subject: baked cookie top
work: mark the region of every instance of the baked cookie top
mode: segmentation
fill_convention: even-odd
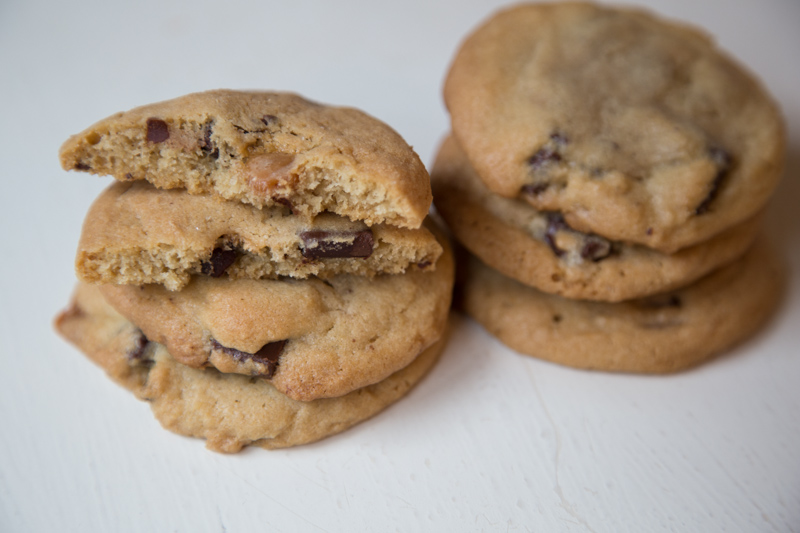
[[[294,400],[281,393],[269,382],[235,374],[222,374],[214,369],[194,369],[176,362],[162,345],[147,340],[139,329],[113,310],[103,299],[96,286],[80,284],[69,308],[56,318],[56,329],[103,369],[115,381],[149,403],[155,416],[165,428],[179,434],[206,439],[206,447],[216,452],[234,453],[249,445],[272,449],[309,443],[340,432],[374,415],[406,394],[433,366],[447,342],[443,339],[426,349],[406,367],[377,383],[340,397],[310,401]]]
[[[160,188],[185,188],[192,194],[212,192],[226,198],[258,206],[289,205],[296,213],[311,216],[328,210],[371,225],[381,223],[414,228],[419,227],[431,204],[429,177],[417,154],[395,131],[375,118],[355,109],[325,106],[288,93],[217,90],[193,94],[115,114],[71,137],[61,146],[60,157],[63,168],[113,176],[120,181],[145,180]]]
[[[443,249],[425,225],[417,229],[401,228],[383,223],[371,226],[330,213],[323,213],[311,219],[294,215],[284,206],[258,208],[207,194],[190,195],[181,190],[160,190],[143,181],[113,184],[98,197],[86,216],[76,258],[77,275],[81,281],[122,284],[160,283],[172,290],[180,290],[194,274],[256,279],[285,277],[306,278],[313,275],[327,277],[342,273],[372,276],[379,273],[401,273],[409,269],[432,270]]]
[[[431,173],[436,208],[459,242],[493,268],[518,281],[546,292],[570,298],[607,301],[618,301],[647,296],[687,284],[742,255],[755,239],[760,223],[760,215],[725,230],[707,241],[667,254],[641,245],[609,240],[598,235],[579,231],[569,226],[560,213],[539,211],[520,199],[503,197],[489,190],[477,175],[455,139],[448,137],[441,146]]]
[[[784,129],[778,109],[759,82],[714,45],[707,35],[685,25],[661,20],[644,11],[572,2],[552,4],[522,4],[498,13],[468,37],[454,59],[443,89],[454,133],[487,186],[503,196],[523,198],[539,209],[561,212],[571,227],[613,239],[639,243],[668,252],[702,241],[760,211],[780,177],[784,150]]]
[[[609,371],[657,373],[673,372],[693,366],[749,337],[770,317],[779,301],[783,286],[784,270],[774,251],[762,240],[757,240],[753,247],[739,260],[704,277],[693,284],[668,292],[646,298],[617,303],[578,301],[544,293],[505,277],[474,259],[470,264],[462,292],[465,311],[505,344],[522,353],[573,367]]]
[[[412,270],[402,274],[370,277],[342,274],[323,281],[317,278],[271,280],[231,279],[196,276],[180,292],[171,292],[158,285],[100,285],[100,290],[111,306],[142,330],[145,338],[165,345],[176,361],[194,367],[212,366],[225,373],[237,373],[269,379],[283,393],[299,401],[338,396],[379,381],[408,364],[423,350],[442,335],[449,310],[454,276],[452,255],[446,248],[433,272]]]

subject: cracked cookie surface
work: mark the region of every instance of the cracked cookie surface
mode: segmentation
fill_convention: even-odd
[[[159,285],[99,285],[99,289],[111,306],[142,330],[147,339],[164,344],[176,361],[194,367],[212,366],[225,373],[238,373],[270,380],[277,389],[294,399],[305,400],[338,396],[379,381],[408,364],[419,353],[442,335],[449,310],[454,276],[452,255],[446,245],[434,271],[413,270],[403,274],[368,277],[344,274],[321,280],[316,278],[268,280],[214,278],[196,275],[182,291],[172,292]]]
[[[442,339],[425,350],[407,366],[379,382],[339,397],[305,402],[294,400],[281,393],[269,382],[235,374],[223,374],[213,369],[196,369],[177,363],[163,346],[145,339],[138,328],[114,311],[104,300],[96,286],[79,284],[69,308],[56,318],[56,327],[61,334],[80,349],[115,381],[135,394],[138,398],[149,402],[155,416],[164,428],[179,434],[206,439],[206,447],[217,452],[234,453],[249,445],[272,449],[310,443],[342,431],[376,414],[405,395],[433,366],[446,342]]]
[[[111,175],[120,181],[145,180],[160,188],[186,188],[191,194],[210,193],[257,206],[289,205],[295,213],[310,217],[328,211],[371,225],[381,223],[417,229],[427,214],[431,200],[428,174],[415,152],[396,132],[383,123],[356,109],[325,106],[288,93],[219,90],[195,94],[118,113],[97,123],[66,141],[59,152],[64,169]]]
[[[758,231],[759,221],[757,217],[726,230],[707,241],[669,255],[637,244],[613,241],[570,228],[559,213],[539,211],[522,200],[503,197],[489,190],[476,174],[455,139],[448,137],[442,145],[431,173],[437,211],[447,223],[457,240],[486,263],[506,275],[543,291],[571,298],[612,301],[636,298],[665,291],[688,283],[741,256],[752,243]]]
[[[474,258],[470,260],[462,289],[462,299],[464,310],[507,346],[519,352],[564,365],[595,370],[650,373],[668,373],[691,367],[751,336],[769,317],[778,303],[783,285],[783,269],[775,254],[762,240],[758,240],[750,251],[738,261],[712,273],[689,286],[646,298],[617,303],[578,301],[544,293],[503,276]]]
[[[668,253],[696,244],[754,216],[764,206],[780,177],[785,147],[783,124],[777,107],[760,83],[716,47],[708,36],[688,26],[659,19],[642,10],[608,8],[595,4],[567,2],[556,4],[522,4],[500,12],[469,36],[455,57],[445,85],[445,99],[451,115],[453,131],[479,175],[492,190],[505,197],[523,199],[542,211],[559,211],[570,227],[611,239],[639,243]]]
[[[82,281],[98,283],[131,284],[159,283],[171,290],[180,290],[196,274],[256,279],[285,277],[306,278],[310,276],[329,277],[342,273],[373,276],[379,273],[402,273],[409,269],[433,269],[442,249],[434,236],[424,225],[417,229],[401,228],[385,224],[367,225],[328,212],[310,219],[294,215],[284,206],[258,208],[237,202],[225,201],[213,195],[189,195],[180,190],[159,190],[145,182],[113,183],[93,204],[86,216],[76,258],[76,272]]]

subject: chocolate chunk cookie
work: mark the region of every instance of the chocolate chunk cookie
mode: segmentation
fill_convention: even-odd
[[[441,340],[426,349],[407,366],[377,383],[354,391],[342,397],[305,402],[292,399],[279,392],[270,382],[235,374],[223,374],[213,369],[194,369],[176,362],[163,346],[145,337],[141,331],[106,304],[96,286],[80,284],[71,306],[56,319],[56,327],[63,336],[76,345],[114,380],[150,404],[155,416],[165,428],[176,433],[206,439],[207,448],[217,452],[234,453],[249,445],[272,449],[309,443],[340,432],[376,414],[405,395],[427,372],[436,361],[446,341]]]
[[[145,180],[160,188],[185,188],[192,194],[212,192],[226,198],[259,206],[287,205],[296,213],[309,217],[328,211],[371,225],[382,223],[417,229],[425,217],[431,202],[429,177],[420,159],[398,134],[381,122],[355,109],[331,107],[308,101],[295,94],[218,90],[195,94],[118,113],[99,122],[65,142],[60,151],[61,164],[65,169],[112,175],[120,181]]]
[[[505,197],[523,199],[539,210],[559,212],[569,228],[615,240],[637,243],[668,253],[699,243],[753,217],[761,211],[779,179],[785,146],[783,123],[775,103],[758,81],[717,47],[707,35],[687,25],[664,21],[642,10],[612,8],[590,3],[521,4],[500,12],[470,35],[456,55],[445,83],[445,97],[455,135],[477,172],[490,189]]]
[[[411,229],[382,224],[370,226],[330,213],[323,213],[311,219],[294,215],[284,206],[258,208],[237,202],[225,201],[214,195],[190,195],[180,190],[161,190],[142,182],[115,183],[100,195],[86,216],[76,258],[76,271],[81,281],[123,284],[158,283],[176,291],[188,283],[193,274],[257,279],[287,276],[304,279],[310,276],[329,277],[343,272],[373,277],[376,273],[402,273],[409,269],[433,269],[443,249],[428,228]]]
[[[741,223],[702,243],[668,254],[639,245],[608,239],[571,228],[561,213],[539,211],[520,199],[506,198],[490,191],[475,173],[458,144],[452,137],[443,143],[432,171],[432,184],[435,194],[435,206],[459,241],[483,261],[507,276],[546,292],[572,298],[612,301],[636,298],[669,290],[687,284],[741,256],[752,243],[758,231],[758,217]]]
[[[676,371],[693,366],[749,337],[764,323],[776,306],[782,290],[782,269],[775,255],[763,241],[757,241],[753,248],[740,260],[709,275],[689,286],[655,296],[618,303],[576,301],[546,294],[505,277],[473,258],[463,288],[463,305],[465,310],[506,345],[519,352],[557,363],[580,368],[624,372],[663,373]]]
[[[317,278],[268,280],[213,278],[209,276],[196,276],[180,292],[171,292],[159,285],[101,285],[100,290],[110,305],[139,328],[148,339],[163,344],[178,362],[194,367],[212,366],[225,373],[238,373],[270,380],[277,389],[291,398],[305,401],[319,398],[340,396],[381,380],[410,363],[417,354],[441,337],[448,314],[454,277],[452,253],[446,248],[433,271],[412,270],[402,274],[370,277],[342,274],[323,281]]]

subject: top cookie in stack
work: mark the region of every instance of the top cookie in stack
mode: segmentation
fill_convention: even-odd
[[[777,107],[760,83],[720,50],[700,31],[633,9],[619,9],[588,3],[521,4],[496,14],[463,41],[446,79],[444,96],[452,121],[452,135],[443,142],[432,172],[435,204],[457,239],[491,269],[473,262],[464,285],[464,308],[503,341],[522,352],[571,365],[610,370],[663,372],[689,366],[745,337],[770,313],[780,289],[775,263],[761,245],[742,260],[757,236],[760,216],[779,179],[785,147],[783,123]],[[733,272],[770,278],[756,297],[709,307],[723,284],[708,279],[734,279]],[[750,317],[748,327],[735,327],[711,343],[709,334],[734,306]],[[610,324],[618,318],[626,334],[609,336]],[[704,330],[689,318],[705,316]],[[714,307],[714,314],[698,310]]]
[[[776,105],[757,81],[717,48],[706,34],[684,25],[661,20],[641,10],[609,8],[587,3],[524,4],[497,14],[466,40],[454,60],[445,84],[445,99],[452,118],[453,133],[485,186],[502,197],[522,199],[538,210],[560,213],[569,227],[617,241],[640,244],[667,253],[704,241],[760,212],[779,179],[784,152],[783,125]]]
[[[327,211],[370,224],[384,223],[407,228],[418,228],[427,214],[431,201],[429,177],[418,157],[398,134],[384,124],[358,110],[320,105],[293,94],[219,90],[194,94],[116,114],[99,122],[66,141],[59,152],[63,168],[113,176],[120,181],[146,180],[160,189],[184,188],[193,194],[212,192],[224,198],[258,206],[288,205],[295,212],[309,217]]]

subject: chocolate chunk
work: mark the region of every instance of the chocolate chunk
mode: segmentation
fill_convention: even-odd
[[[149,343],[149,341],[143,333],[140,330],[138,336],[134,343],[133,347],[127,351],[126,356],[129,361],[134,362],[138,362],[143,360],[145,350]]]
[[[711,183],[709,192],[707,196],[695,210],[695,215],[700,215],[708,212],[710,205],[716,197],[719,191],[720,186],[727,175],[733,162],[732,157],[726,150],[718,147],[712,147],[709,151],[709,156],[718,168],[716,175]]]
[[[557,247],[555,240],[556,232],[564,230],[568,230],[569,227],[564,220],[563,216],[559,213],[547,213],[547,225],[544,237],[545,241],[550,247],[556,256],[560,257],[564,255],[565,251]]]
[[[372,254],[374,242],[371,230],[336,232],[331,232],[319,230],[301,232],[300,236],[303,241],[302,256],[308,259],[329,258],[366,258]]]
[[[215,248],[212,253],[208,261],[201,262],[201,272],[206,275],[216,278],[221,276],[226,270],[229,267],[234,263],[238,256],[238,251],[231,249]]]
[[[418,263],[417,262],[417,267],[422,270],[423,270],[429,267],[432,263],[429,261],[422,261]]]
[[[204,134],[203,138],[199,144],[202,151],[213,159],[218,159],[219,155],[219,150],[211,138],[212,130],[212,123],[210,122],[205,124],[203,128]]]
[[[584,244],[581,250],[581,258],[597,262],[609,256],[612,250],[611,244],[608,240],[596,235],[591,234],[586,235]]]
[[[561,155],[552,147],[548,146],[544,146],[529,158],[527,162],[532,169],[537,170],[551,162],[558,162],[562,160]]]
[[[266,372],[260,374],[268,379],[272,378],[276,370],[279,363],[279,359],[285,347],[287,340],[283,340],[267,343],[254,354],[242,351],[224,346],[214,339],[211,339],[212,347],[232,357],[238,362],[244,362],[251,360],[266,366]]]
[[[555,132],[550,135],[550,140],[528,159],[527,163],[533,170],[537,170],[549,163],[562,161],[562,157],[557,148],[566,146],[569,142],[567,136],[558,132]]]
[[[75,164],[74,169],[76,170],[85,171],[89,171],[91,170],[91,166],[82,162],[79,162]]]
[[[545,190],[549,188],[550,184],[545,182],[541,182],[539,183],[529,184],[525,185],[521,188],[521,192],[528,195],[533,196],[537,196],[544,192]]]
[[[170,135],[168,126],[166,122],[157,118],[148,118],[146,123],[147,129],[146,137],[148,141],[155,143],[160,143],[169,139]]]
[[[293,213],[291,214],[295,214],[294,207],[292,203],[289,199],[281,197],[277,197],[272,199],[279,204],[289,208],[289,210]]]
[[[547,213],[547,224],[544,237],[545,242],[548,244],[557,257],[561,257],[567,252],[556,245],[556,236],[559,231],[567,231],[581,236],[584,242],[580,252],[581,258],[597,262],[609,256],[612,252],[612,245],[607,239],[593,234],[586,234],[578,232],[569,227],[560,213]]]
[[[134,176],[130,173],[126,173],[124,177],[125,179],[129,181],[134,180]]]
[[[277,123],[278,119],[275,115],[265,115],[261,118],[261,122],[268,126],[272,124],[273,124]]]

